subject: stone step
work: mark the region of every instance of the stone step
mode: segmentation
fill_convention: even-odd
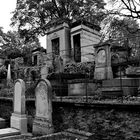
[[[105,87],[100,90],[104,92],[105,91],[111,92],[118,91],[118,92],[121,91],[121,88],[119,87]]]
[[[0,129],[5,128],[6,127],[6,123],[5,119],[1,118],[0,119]]]
[[[118,77],[118,79],[104,80],[102,84],[103,87],[120,87],[122,85],[124,87],[138,87],[140,83],[140,79],[132,78],[124,78],[126,79],[122,78],[121,81]]]
[[[113,88],[102,88],[101,92],[102,90],[102,96],[104,97],[111,98],[120,97],[124,94],[123,93],[121,89],[122,88],[115,87],[111,87]]]
[[[0,138],[0,140],[31,140],[33,136],[32,135],[31,133],[26,133],[28,134],[23,134],[11,136],[8,136]]]
[[[16,129],[12,128],[6,128],[4,129],[0,129],[0,140],[2,140],[2,138],[10,136],[19,135],[20,135],[20,131]]]

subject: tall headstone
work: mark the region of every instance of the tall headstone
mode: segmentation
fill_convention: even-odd
[[[27,117],[25,113],[25,84],[23,80],[22,79],[18,79],[17,81],[16,79],[14,90],[14,113],[12,113],[11,120],[11,128],[13,128],[17,129],[22,133],[27,133]]]
[[[104,44],[99,44],[96,46],[95,47],[95,66],[94,79],[100,80],[107,79],[113,79],[113,74],[111,66],[111,45],[108,43],[102,43]]]
[[[7,86],[10,86],[11,82],[11,67],[9,63],[8,65],[7,78]]]
[[[49,81],[45,79],[41,79],[37,86],[35,90],[36,99],[35,104],[36,102],[36,110],[35,119],[33,123],[33,134],[36,135],[40,135],[49,134],[53,133],[52,116],[52,90],[51,85]]]

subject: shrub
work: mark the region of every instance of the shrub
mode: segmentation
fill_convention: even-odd
[[[94,62],[85,62],[75,63],[74,62],[66,64],[64,69],[64,73],[75,74],[75,73],[80,74],[84,74],[93,75],[95,66]]]

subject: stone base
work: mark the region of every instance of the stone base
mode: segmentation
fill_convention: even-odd
[[[100,80],[109,79],[113,79],[113,77],[112,68],[110,67],[96,67],[95,70],[94,75],[94,79]]]
[[[54,133],[53,132],[53,127],[52,123],[47,120],[47,119],[35,117],[35,119],[33,123],[33,135],[46,135]]]
[[[20,134],[19,130],[12,128],[6,128],[4,129],[0,129],[0,139],[6,139],[4,140],[9,139],[9,140],[11,139],[7,137],[13,136],[20,135]]]
[[[23,134],[27,133],[27,119],[26,115],[23,115],[12,113],[11,120],[11,128],[13,128],[17,129]]]
[[[108,93],[106,92],[110,93],[109,92],[112,94],[116,94],[116,96],[118,91],[119,93],[121,89],[123,92],[123,96],[129,96],[127,95],[132,96],[136,96],[138,94],[139,80],[140,79],[132,78],[122,78],[121,81],[118,77],[117,79],[108,80],[104,80],[102,83],[102,90],[105,94],[105,92]]]
[[[68,96],[86,96],[86,95],[90,96],[94,95],[96,90],[97,90],[97,83],[91,83],[87,82],[86,84],[86,82],[76,83],[72,82],[74,83],[69,83],[68,86]],[[86,90],[87,87],[87,92]]]

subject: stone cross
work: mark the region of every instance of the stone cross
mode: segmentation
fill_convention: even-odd
[[[21,133],[27,133],[27,118],[25,112],[25,84],[23,80],[22,79],[18,79],[17,81],[16,79],[14,90],[14,102],[13,100],[14,108],[14,113],[12,113],[11,120],[11,127],[20,130]]]
[[[41,79],[39,83],[38,83],[36,88],[35,91],[36,100],[35,102],[36,106],[36,110],[35,119],[33,123],[33,134],[35,135],[39,135],[42,134],[40,135],[51,134],[53,132],[52,117],[52,90],[51,85],[49,81],[45,79]]]

